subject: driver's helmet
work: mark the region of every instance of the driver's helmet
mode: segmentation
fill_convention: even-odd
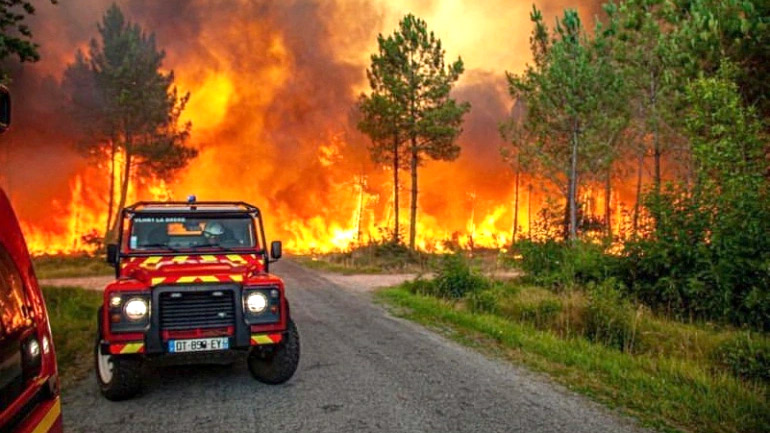
[[[224,226],[219,222],[215,221],[207,222],[203,230],[203,234],[208,238],[221,236],[224,234],[225,230]]]

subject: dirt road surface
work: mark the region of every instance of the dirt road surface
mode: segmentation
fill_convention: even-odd
[[[634,422],[562,388],[542,376],[498,360],[493,360],[412,323],[392,317],[381,307],[372,303],[371,294],[365,288],[376,284],[357,289],[350,284],[337,284],[288,260],[275,264],[272,270],[285,279],[293,316],[300,331],[302,356],[298,371],[289,383],[277,386],[264,385],[251,379],[243,361],[231,366],[191,366],[158,368],[149,375],[144,393],[131,401],[109,402],[100,395],[93,376],[63,392],[63,413],[66,432],[79,432],[411,432],[641,432]]]

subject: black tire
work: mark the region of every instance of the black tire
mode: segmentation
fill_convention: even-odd
[[[293,321],[289,320],[286,332],[283,341],[271,350],[265,350],[265,348],[255,347],[251,349],[247,360],[249,369],[253,377],[257,380],[264,383],[273,385],[283,383],[289,380],[294,374],[298,367],[300,356],[300,341],[298,331]]]
[[[109,400],[116,401],[129,399],[137,395],[142,390],[142,360],[137,356],[123,356],[105,355],[101,352],[102,346],[98,338],[94,349],[96,377],[101,393]],[[111,366],[111,376],[105,380],[100,369],[100,357],[106,357]]]

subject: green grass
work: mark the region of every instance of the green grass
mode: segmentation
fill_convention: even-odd
[[[770,432],[770,406],[767,400],[769,394],[767,385],[743,382],[726,372],[715,371],[706,363],[697,360],[650,354],[631,354],[590,342],[581,336],[560,336],[548,329],[540,330],[533,325],[497,315],[473,313],[462,307],[462,303],[454,303],[427,296],[413,294],[403,287],[395,287],[378,292],[378,299],[393,307],[394,313],[438,330],[452,329],[448,336],[458,341],[525,365],[548,374],[560,383],[641,420],[643,424],[667,431],[724,432]]]
[[[114,269],[100,256],[93,257],[86,255],[46,255],[32,258],[37,278],[42,279],[93,276],[104,275],[110,275],[114,273]]]
[[[102,301],[102,293],[73,287],[42,287],[49,315],[62,386],[65,387],[85,377],[93,363],[93,346],[96,333],[96,312]]]

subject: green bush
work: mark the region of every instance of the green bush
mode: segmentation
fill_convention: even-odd
[[[460,299],[472,292],[486,289],[491,286],[491,282],[471,268],[470,262],[460,253],[442,256],[436,268],[436,275],[434,281],[437,296],[449,299]]]
[[[496,314],[499,310],[499,304],[501,296],[500,291],[494,288],[490,289],[470,292],[467,298],[470,309],[475,312]]]
[[[765,198],[756,197],[752,200],[734,201],[729,204],[719,203],[723,208],[715,212],[716,205],[705,203],[703,197],[685,195],[679,187],[667,186],[660,196],[647,197],[647,206],[658,216],[655,231],[645,238],[626,244],[624,266],[619,274],[636,298],[658,311],[685,320],[697,319],[731,323],[766,331],[770,329],[770,235],[770,211]]]
[[[605,253],[604,245],[588,242],[569,243],[552,240],[541,241],[521,240],[514,247],[513,252],[521,255],[520,267],[532,283],[558,290],[566,288],[571,288],[591,282],[598,282],[616,274],[618,259]]]
[[[749,381],[756,381],[770,383],[770,341],[766,337],[746,332],[740,334],[735,337],[726,341],[718,347],[713,355],[714,362],[721,367],[731,372],[736,376]]]
[[[408,291],[414,294],[417,294],[429,296],[437,296],[437,292],[435,282],[432,280],[427,280],[419,277],[414,280],[404,282],[403,285]]]
[[[562,295],[555,294],[551,291],[536,287],[525,287],[520,289],[513,295],[500,300],[499,314],[512,320],[529,323],[540,329],[550,329],[555,330],[559,329],[559,316],[564,310],[564,303],[562,299]]]
[[[522,305],[520,312],[520,317],[522,321],[530,322],[538,328],[542,329],[547,327],[553,323],[555,319],[562,310],[562,303],[556,299],[545,299],[538,303],[533,305]]]
[[[586,311],[586,337],[595,342],[624,351],[632,351],[636,330],[635,308],[623,295],[617,280],[611,278],[599,284],[591,284],[588,289],[589,302]]]

